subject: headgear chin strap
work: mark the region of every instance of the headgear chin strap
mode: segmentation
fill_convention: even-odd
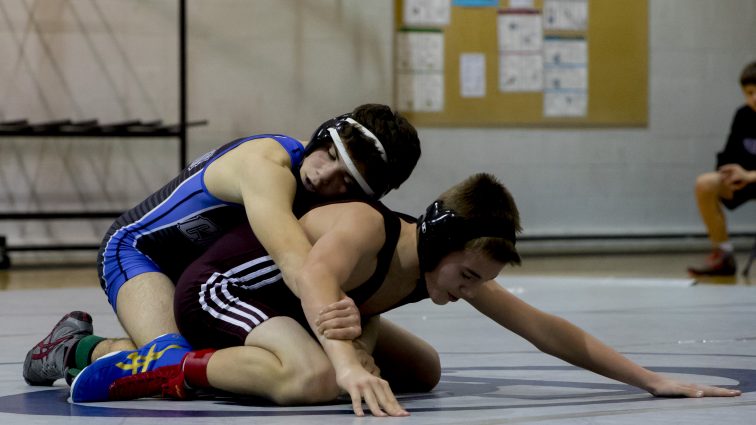
[[[326,122],[317,129],[305,153],[307,154],[313,149],[321,144],[320,142],[326,137],[330,137],[340,157],[344,163],[350,175],[365,193],[369,196],[376,196],[376,192],[367,182],[353,161],[338,132],[338,128],[345,124],[351,125],[371,141],[378,151],[384,162],[388,162],[387,155],[383,145],[379,139],[367,128],[355,120],[348,114],[344,114]],[[378,193],[378,197],[384,195],[387,191]]]
[[[507,239],[515,243],[515,235],[513,229],[505,225],[501,219],[480,217],[476,218],[465,218],[457,215],[455,210],[444,208],[442,201],[436,201],[427,208],[425,215],[420,216],[417,221],[418,243],[417,249],[422,274],[431,271],[436,267],[443,257],[452,252],[463,249],[464,245],[471,240],[482,237],[495,237]]]

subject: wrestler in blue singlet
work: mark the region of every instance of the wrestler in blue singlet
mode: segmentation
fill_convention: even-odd
[[[279,142],[290,155],[293,172],[298,169],[304,158],[304,147],[299,141],[288,136],[273,134],[262,134],[235,140],[198,158],[182,171],[177,177],[136,206],[119,217],[105,235],[98,254],[98,274],[109,301],[115,310],[118,291],[125,282],[138,275],[149,272],[162,272],[175,282],[185,268],[203,253],[208,246],[227,230],[242,222],[247,220],[243,205],[223,201],[210,194],[204,183],[204,171],[215,160],[243,143],[260,139],[271,138]]]

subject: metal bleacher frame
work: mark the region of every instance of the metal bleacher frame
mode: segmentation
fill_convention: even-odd
[[[185,0],[178,0],[178,18],[179,44],[178,49],[179,115],[178,124],[165,125],[160,121],[143,122],[138,120],[107,124],[100,124],[97,120],[75,121],[65,120],[37,123],[30,123],[24,120],[0,122],[0,137],[46,138],[55,137],[78,138],[176,138],[178,142],[178,159],[179,171],[185,166],[187,153],[187,127],[206,124],[207,121],[187,122],[186,94],[187,90],[186,71],[186,7]],[[13,211],[0,211],[0,220],[32,220],[116,218],[124,211],[82,211],[37,211],[33,212]],[[97,249],[92,245],[78,245],[70,244],[52,245],[8,246],[5,236],[0,235],[0,269],[10,267],[11,262],[8,253],[12,251],[77,250]]]

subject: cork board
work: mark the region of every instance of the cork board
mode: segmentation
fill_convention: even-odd
[[[435,28],[418,28],[427,31],[434,31],[443,34],[443,68],[442,72],[443,106],[435,111],[401,110],[416,126],[483,126],[589,127],[594,126],[640,127],[647,125],[648,95],[648,0],[587,0],[587,18],[585,27],[580,30],[543,30],[544,38],[569,39],[573,37],[585,41],[584,86],[585,105],[581,114],[563,116],[544,113],[547,89],[528,91],[502,91],[500,74],[501,44],[498,39],[500,15],[519,12],[510,8],[509,0],[500,0],[497,7],[461,7],[452,2],[448,22]],[[484,58],[485,93],[477,97],[465,97],[461,94],[460,55],[473,51]],[[403,16],[404,0],[397,0],[395,7],[395,20],[398,37],[404,32],[417,30],[406,24]],[[545,18],[544,0],[534,0],[532,10],[523,10]],[[395,82],[397,97],[404,88]],[[400,73],[397,69],[397,81]]]

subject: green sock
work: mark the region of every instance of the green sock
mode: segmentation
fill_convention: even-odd
[[[81,370],[90,364],[91,355],[95,348],[101,341],[105,340],[105,338],[93,335],[82,338],[77,345],[75,351],[75,368]]]

